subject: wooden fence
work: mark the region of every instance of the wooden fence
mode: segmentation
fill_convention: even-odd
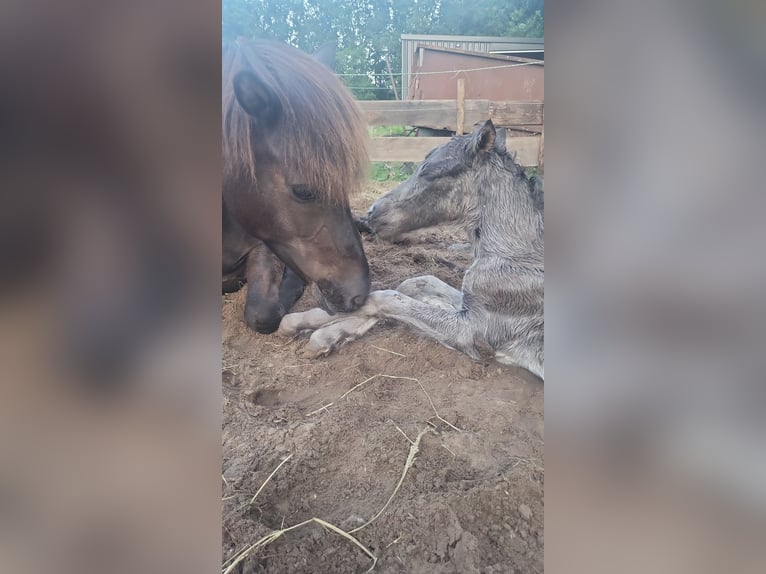
[[[470,132],[475,123],[492,119],[496,126],[511,128],[514,134],[526,133],[530,135],[508,135],[505,147],[517,153],[517,161],[526,166],[536,166],[542,171],[544,155],[543,102],[502,102],[483,100],[461,100],[459,89],[457,100],[419,100],[357,101],[370,126],[406,125],[431,128],[437,130],[448,130],[459,134]],[[377,137],[370,140],[370,157],[372,161],[421,161],[431,149],[448,141],[449,137]]]

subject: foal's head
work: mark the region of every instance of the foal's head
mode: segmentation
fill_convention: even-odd
[[[424,161],[410,178],[377,200],[368,211],[367,222],[369,226],[380,238],[392,240],[407,232],[444,223],[462,221],[475,205],[480,183],[476,177],[488,178],[487,184],[502,186],[508,184],[507,177],[521,174],[521,168],[515,163],[505,147],[505,130],[496,128],[489,120],[475,128],[471,134],[453,137],[450,141],[430,151]]]

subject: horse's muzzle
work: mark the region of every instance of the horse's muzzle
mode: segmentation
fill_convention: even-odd
[[[321,296],[320,306],[326,310],[329,314],[342,313],[349,313],[355,311],[361,307],[365,302],[370,290],[370,282],[369,275],[358,281],[350,290],[347,286],[341,287],[328,281],[321,280],[317,282],[317,286],[320,292]]]

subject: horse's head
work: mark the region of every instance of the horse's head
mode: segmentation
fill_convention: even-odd
[[[363,162],[359,161],[358,132],[365,136],[364,127],[349,137],[349,125],[354,130],[357,126],[344,115],[346,102],[327,90],[311,101],[312,81],[327,82],[326,77],[343,88],[329,70],[307,56],[313,69],[307,69],[302,53],[283,76],[275,77],[273,64],[239,71],[232,79],[234,95],[239,106],[248,116],[249,154],[254,169],[241,168],[233,184],[224,186],[225,201],[246,229],[269,246],[271,250],[305,280],[316,282],[330,311],[351,312],[363,304],[370,289],[369,267],[348,204],[349,187],[358,185],[357,175],[363,172]],[[334,131],[326,126],[329,121],[337,124]]]

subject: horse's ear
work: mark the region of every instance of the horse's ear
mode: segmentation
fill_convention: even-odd
[[[233,79],[233,85],[236,99],[245,112],[264,126],[273,125],[277,120],[281,112],[281,107],[275,94],[260,80],[256,74],[249,70],[237,72]]]
[[[336,64],[336,55],[337,47],[335,42],[328,42],[320,47],[313,55],[314,58],[334,71]]]
[[[472,134],[472,142],[476,152],[488,152],[494,147],[497,134],[495,127],[491,119],[489,119],[483,124],[477,127]]]

